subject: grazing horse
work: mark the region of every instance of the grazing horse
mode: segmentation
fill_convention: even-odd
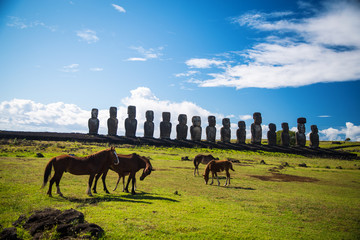
[[[115,191],[121,178],[123,177],[123,191],[128,192],[128,187],[131,180],[132,182],[132,188],[131,193],[135,195],[135,190],[136,180],[135,176],[137,171],[144,169],[142,174],[139,180],[144,180],[145,177],[155,170],[153,169],[149,159],[143,156],[134,153],[127,155],[122,155],[118,154],[118,159],[119,157],[120,164],[116,165],[110,165],[110,169],[118,173],[118,179],[114,191]],[[97,181],[101,174],[98,174],[96,177],[93,189],[94,192],[96,192],[96,187]],[[124,187],[124,179],[126,175],[129,175],[126,187]],[[105,183],[106,174],[102,176],[103,183]],[[107,191],[105,184],[104,186],[104,190]]]
[[[215,175],[217,179],[218,183],[218,185],[220,185],[219,178],[218,180],[217,172],[221,172],[225,170],[226,172],[226,182],[224,186],[230,185],[230,176],[229,169],[233,170],[231,171],[236,171],[232,168],[232,164],[230,161],[224,160],[211,160],[207,165],[205,169],[204,178],[206,184],[208,183],[209,177],[209,173],[211,170],[212,176],[212,182],[209,184],[211,185],[213,184],[214,176]]]
[[[108,171],[111,165],[119,165],[119,160],[117,154],[114,147],[111,148],[104,150],[98,152],[88,156],[84,157],[78,157],[67,155],[62,155],[52,158],[48,163],[45,169],[43,184],[42,188],[45,187],[51,173],[52,167],[54,167],[54,176],[50,179],[49,189],[47,193],[50,196],[52,196],[51,192],[53,183],[56,182],[57,192],[60,196],[63,196],[60,190],[59,184],[62,176],[64,172],[68,172],[75,175],[90,175],[88,183],[87,194],[92,197],[91,186],[94,178],[96,174],[106,174]]]
[[[204,164],[208,164],[211,160],[219,160],[219,158],[214,158],[211,154],[207,155],[199,154],[196,156],[195,157],[193,161],[195,167],[194,172],[194,176],[196,176],[196,170],[198,175],[199,175],[199,172],[198,167],[200,164],[200,163]]]

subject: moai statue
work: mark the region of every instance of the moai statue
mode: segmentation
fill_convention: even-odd
[[[310,147],[313,148],[319,148],[319,138],[317,125],[311,125],[310,142]]]
[[[288,123],[284,122],[281,125],[281,126],[283,130],[281,134],[281,145],[287,147],[290,145],[290,141],[289,128]]]
[[[257,112],[256,111],[253,115],[254,123],[251,124],[251,143],[254,144],[261,144],[262,136],[262,129],[261,125],[262,121],[261,113]]]
[[[208,124],[209,124],[206,128],[206,137],[207,141],[211,142],[215,142],[216,140],[216,129],[215,124],[216,126],[216,120],[215,116],[208,116]]]
[[[179,114],[178,119],[179,123],[176,127],[177,136],[176,139],[179,140],[186,140],[188,131],[187,120],[187,115],[185,114]]]
[[[269,126],[269,131],[267,133],[268,145],[274,146],[275,144],[276,146],[276,125],[272,123],[271,123],[267,126]]]
[[[91,117],[88,121],[89,134],[93,135],[97,135],[98,134],[99,124],[98,113],[98,109],[94,108],[91,111]]]
[[[230,120],[229,118],[223,118],[222,122],[223,126],[220,130],[221,137],[221,141],[226,143],[230,143],[231,137]]]
[[[110,111],[110,117],[107,121],[108,131],[108,135],[112,136],[116,136],[117,134],[118,123],[117,114],[117,108],[115,107],[110,107],[109,113]]]
[[[128,116],[129,117],[125,119],[125,136],[128,137],[135,137],[136,133],[137,126],[136,113],[136,107],[134,106],[128,106],[128,112],[127,110]]]
[[[170,116],[171,118],[170,112],[163,112],[162,115],[163,120],[164,121],[160,122],[160,138],[163,139],[170,139],[170,137],[172,125],[170,121]]]
[[[246,138],[246,126],[244,121],[239,121],[238,124],[238,128],[236,133],[237,137],[237,143],[241,144],[245,144]]]
[[[305,146],[306,142],[305,129],[306,118],[305,118],[301,117],[303,118],[298,118],[297,120],[298,126],[297,124],[298,132],[296,132],[296,145],[301,147]]]
[[[191,140],[196,141],[201,141],[202,129],[201,124],[201,120],[200,116],[194,116],[192,117],[192,121],[193,125],[190,128]]]
[[[154,116],[154,112],[152,110],[148,110],[147,112],[146,110],[146,121],[144,123],[144,137],[153,138],[154,128],[154,122],[153,124]]]

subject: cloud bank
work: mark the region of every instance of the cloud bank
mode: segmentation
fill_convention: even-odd
[[[316,12],[310,17],[299,17],[299,13],[287,12],[277,12],[269,13],[257,12],[247,13],[231,19],[233,24],[257,30],[267,35],[262,41],[249,49],[224,53],[220,54],[215,58],[208,59],[204,58],[191,58],[184,63],[191,69],[207,69],[198,79],[189,81],[195,83],[200,87],[217,87],[224,86],[239,89],[251,87],[266,88],[298,87],[323,82],[338,82],[360,80],[360,21],[360,1],[325,1],[320,10],[314,11],[312,6],[302,4],[300,9],[304,11],[304,16],[310,12]]]
[[[88,120],[91,116],[91,109],[82,109],[74,104],[68,104],[61,102],[46,104],[38,103],[31,100],[19,99],[14,99],[10,101],[4,101],[0,103],[0,130],[27,131],[73,132],[88,133]],[[220,113],[213,113],[189,101],[175,102],[160,99],[148,88],[142,86],[130,91],[130,96],[123,98],[118,106],[118,118],[119,122],[118,131],[118,135],[125,136],[124,122],[127,117],[127,108],[130,104],[136,106],[137,119],[138,123],[136,136],[143,136],[143,125],[145,121],[145,112],[148,110],[154,110],[154,122],[155,126],[154,137],[158,138],[160,134],[159,127],[162,117],[162,112],[171,112],[172,129],[171,138],[176,138],[176,125],[179,123],[177,119],[179,114],[186,114],[188,117],[187,126],[192,126],[191,120],[192,116],[200,116],[202,123],[202,138],[206,140],[205,129],[208,124],[207,119],[209,115],[214,115],[217,120],[217,138],[220,138],[221,119],[225,117],[230,117],[232,122],[231,127],[232,139],[236,139],[237,121],[242,120],[246,121],[247,129],[247,138],[250,139],[250,127],[252,120],[251,115],[229,116],[225,116]],[[339,129],[332,128],[321,130],[319,132],[321,140],[344,140],[349,137],[352,141],[360,141],[360,127],[348,121],[345,126]],[[99,109],[99,119],[100,121],[99,134],[107,134],[107,120],[109,117],[109,109]],[[265,140],[268,129],[268,125],[262,125],[263,137]],[[188,140],[191,134],[188,131]],[[296,131],[296,127],[292,129]]]

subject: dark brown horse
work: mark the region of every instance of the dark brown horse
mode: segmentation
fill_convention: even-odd
[[[114,147],[111,148],[104,150],[98,152],[88,156],[84,157],[78,157],[67,155],[62,155],[52,158],[47,165],[45,169],[44,178],[42,187],[46,187],[45,186],[51,173],[52,167],[54,167],[54,176],[50,179],[49,189],[47,193],[50,197],[52,195],[51,192],[53,183],[56,182],[57,192],[61,197],[62,195],[59,186],[60,181],[62,176],[64,172],[68,172],[75,175],[90,175],[88,183],[87,195],[92,196],[91,191],[91,186],[94,178],[96,174],[106,174],[112,164],[115,165],[119,164],[119,160],[116,152]]]
[[[219,160],[219,158],[216,158],[211,155],[212,154],[207,155],[199,154],[196,156],[195,157],[193,161],[195,167],[194,172],[194,176],[196,176],[196,170],[198,175],[199,175],[199,172],[198,167],[200,164],[200,163],[204,164],[208,164],[211,160]]]
[[[144,178],[150,174],[153,170],[152,166],[149,159],[143,156],[134,153],[127,155],[122,155],[118,154],[119,162],[121,162],[117,165],[111,164],[110,169],[118,173],[118,178],[115,189],[116,189],[121,178],[123,177],[123,186],[124,186],[124,179],[126,175],[129,175],[126,187],[123,187],[123,192],[124,191],[129,193],[128,188],[130,181],[132,181],[132,189],[131,193],[135,195],[135,190],[136,180],[135,176],[137,171],[144,169],[142,174],[139,180],[144,180]],[[94,193],[96,192],[96,187],[97,181],[101,174],[96,176],[96,177],[93,189]],[[101,176],[104,184],[105,182],[106,175]],[[107,191],[105,183],[104,190]]]
[[[213,184],[214,176],[216,176],[218,183],[218,185],[220,185],[219,178],[218,180],[217,172],[221,172],[225,170],[226,172],[226,182],[224,186],[230,185],[230,176],[229,169],[233,170],[231,171],[236,171],[232,168],[232,164],[230,161],[226,160],[211,160],[207,165],[205,169],[204,178],[206,184],[208,183],[209,177],[209,173],[211,170],[212,176],[212,182],[209,184],[211,185]]]

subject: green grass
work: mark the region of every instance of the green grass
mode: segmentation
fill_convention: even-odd
[[[65,173],[60,184],[64,199],[53,192],[54,197],[50,198],[46,194],[47,188],[40,189],[45,166],[51,157],[63,153],[73,153],[79,156],[86,155],[108,147],[106,144],[83,144],[75,142],[47,142],[43,141],[3,140],[0,144],[0,224],[4,227],[9,227],[21,214],[48,207],[63,209],[74,208],[84,213],[87,221],[101,226],[105,231],[104,239],[122,239],[126,238],[147,239],[303,239],[360,239],[360,161],[309,158],[293,155],[274,153],[225,150],[193,149],[117,146],[117,152],[126,154],[134,152],[151,157],[151,163],[156,170],[143,181],[137,180],[137,195],[122,193],[121,189],[106,195],[99,184],[98,193],[89,198],[85,193],[87,186],[88,176],[76,176]],[[199,153],[210,153],[217,157],[239,159],[240,163],[234,164],[235,172],[231,172],[231,187],[206,186],[201,176],[193,177],[193,162],[180,160],[182,156],[187,156],[191,159]],[[252,175],[272,176],[271,169],[283,174],[314,178],[318,180],[314,182],[299,182],[263,181]],[[114,187],[117,177],[114,172],[109,172],[107,182],[109,190]],[[221,184],[225,183],[224,173],[219,175]],[[35,158],[37,152],[44,154],[45,158]],[[284,162],[289,163],[290,167],[278,168]],[[309,168],[298,167],[299,163],[305,163]],[[200,176],[205,165],[200,165]],[[47,238],[54,238],[54,234],[49,233]],[[23,237],[30,238],[26,233],[22,233]],[[259,164],[262,159],[267,165]]]

